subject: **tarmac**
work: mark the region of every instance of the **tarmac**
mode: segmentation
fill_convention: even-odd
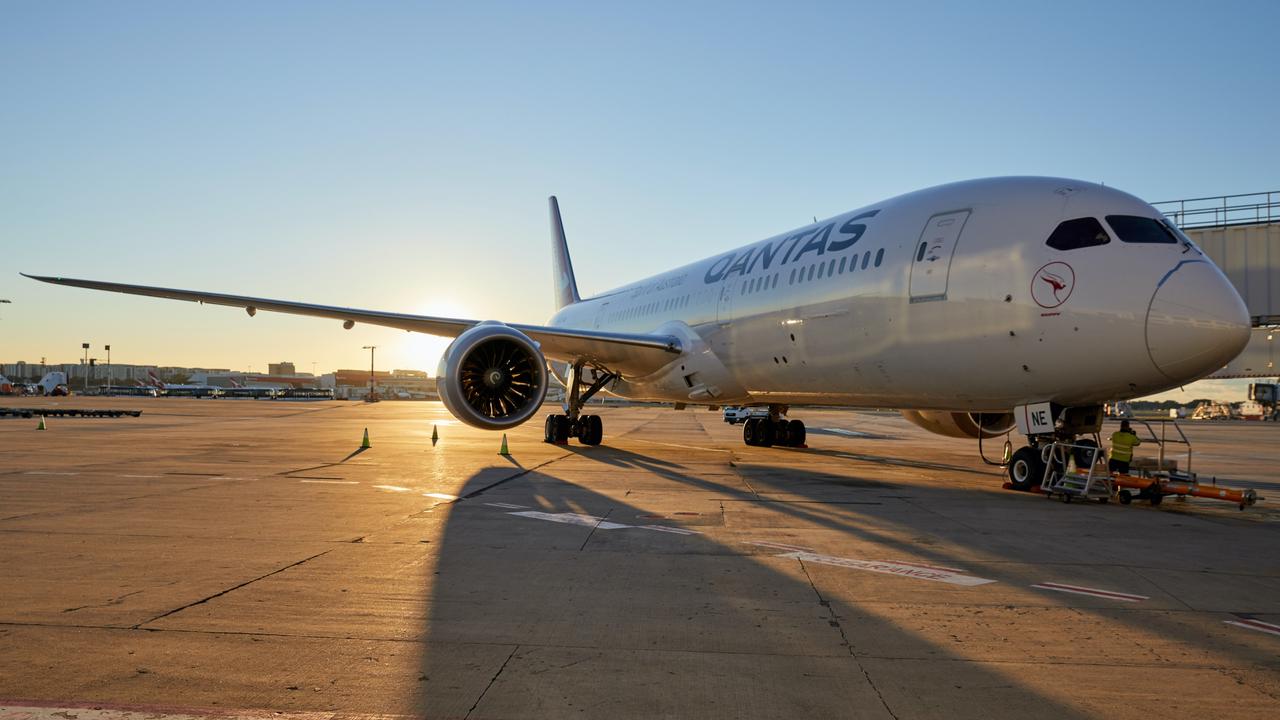
[[[1266,499],[1248,510],[1208,500],[1070,504],[1001,489],[1003,473],[978,459],[976,443],[933,436],[890,413],[795,409],[809,427],[808,449],[749,448],[716,411],[602,407],[604,446],[544,445],[540,417],[508,433],[509,456],[498,455],[502,435],[461,426],[437,403],[362,403],[74,397],[6,400],[5,405],[142,409],[139,418],[51,418],[42,432],[34,419],[0,418],[0,720],[242,717],[315,720],[412,716],[464,718],[1280,718],[1280,425],[1182,423],[1194,446],[1193,467],[1227,485],[1254,487]],[[366,427],[373,446],[358,452]]]

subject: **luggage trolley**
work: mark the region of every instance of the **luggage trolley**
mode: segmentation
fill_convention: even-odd
[[[1107,503],[1114,493],[1111,477],[1104,463],[1100,464],[1099,460],[1104,457],[1104,450],[1096,444],[1079,444],[1063,442],[1055,442],[1044,446],[1042,457],[1045,467],[1045,473],[1040,488],[1047,498],[1057,495],[1068,504],[1073,498],[1094,499],[1102,503]]]

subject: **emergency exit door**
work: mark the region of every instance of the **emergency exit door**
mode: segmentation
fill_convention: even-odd
[[[970,211],[962,210],[935,215],[929,219],[915,247],[910,275],[910,302],[920,302],[946,299],[949,271],[956,246]]]

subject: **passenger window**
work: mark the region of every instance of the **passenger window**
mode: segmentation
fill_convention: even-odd
[[[1176,244],[1180,240],[1162,223],[1156,219],[1137,216],[1121,215],[1107,215],[1106,220],[1121,241],[1128,243],[1161,244]]]
[[[869,249],[864,255],[862,260],[861,267],[864,271],[868,266],[871,255]]]
[[[816,268],[814,265],[809,266],[806,280],[811,281],[813,280],[814,275]]]
[[[829,261],[827,269],[827,275],[832,277],[835,273],[835,269],[836,261],[833,257],[833,259]]]
[[[875,267],[879,267],[882,262],[884,254],[884,248],[882,248],[877,251],[874,262]]]
[[[915,260],[920,263],[923,259],[927,248],[927,242],[922,242],[919,247]]]
[[[825,265],[826,264],[820,263],[817,266],[817,279],[821,279],[824,275]]]
[[[1050,247],[1062,251],[1109,244],[1110,238],[1096,218],[1086,217],[1061,222],[1045,243]]]
[[[789,284],[794,286],[795,280],[796,270],[793,268],[790,273]]]
[[[845,257],[841,257],[840,262],[839,269],[839,273],[842,274],[845,272],[847,261],[847,256]]]

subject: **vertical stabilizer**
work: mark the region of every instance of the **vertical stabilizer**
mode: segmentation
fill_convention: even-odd
[[[580,298],[569,254],[563,225],[556,197],[552,195],[549,200],[552,233],[554,284],[557,310],[577,302]]]

